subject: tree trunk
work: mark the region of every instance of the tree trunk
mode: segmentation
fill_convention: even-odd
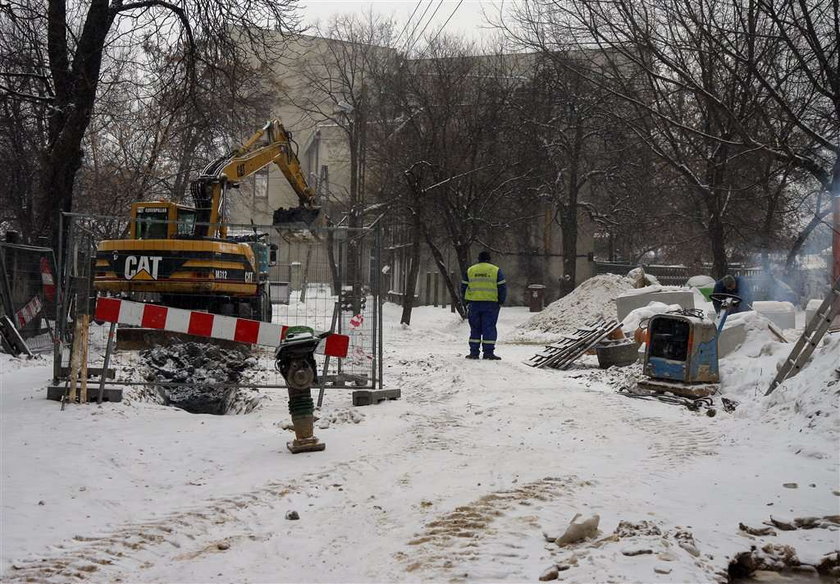
[[[412,240],[409,270],[403,297],[401,324],[410,325],[411,315],[414,304],[415,297],[414,292],[416,288],[420,265],[421,239],[419,214],[415,213],[413,217]]]
[[[714,278],[721,278],[727,273],[728,267],[728,262],[725,244],[724,225],[718,212],[713,212],[710,216],[708,230],[713,261],[712,270]]]
[[[326,244],[329,264],[332,281],[332,295],[338,297],[341,291],[341,280],[338,266],[335,254],[335,248],[334,225],[328,216],[326,220],[327,229]]]
[[[75,52],[72,64],[68,62],[69,45],[66,33],[66,10],[63,2],[54,0],[48,3],[48,19],[47,30],[51,72],[56,87],[55,104],[49,123],[49,146],[41,161],[43,166],[39,202],[43,208],[40,224],[44,233],[51,235],[55,246],[58,242],[58,211],[70,212],[73,208],[74,186],[75,176],[82,163],[82,142],[90,121],[99,81],[105,39],[111,27],[115,13],[111,12],[107,0],[94,0],[90,5],[82,32],[75,44]]]
[[[791,277],[796,259],[805,243],[810,235],[823,221],[832,211],[830,205],[823,209],[821,199],[818,203],[817,211],[806,226],[800,231],[788,252],[785,263],[785,271],[786,277]]]
[[[576,281],[577,245],[578,226],[577,221],[577,206],[575,201],[575,204],[562,207],[560,213],[560,220],[563,260],[563,276],[560,281],[560,292],[561,298],[574,290]]]
[[[452,305],[456,310],[462,319],[466,317],[466,312],[460,294],[460,290],[455,287],[448,273],[443,255],[438,247],[434,243],[427,229],[424,226],[423,232],[427,245],[431,252],[436,265],[446,284],[451,298]]]

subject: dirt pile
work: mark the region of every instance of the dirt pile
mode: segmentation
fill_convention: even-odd
[[[252,400],[240,395],[239,387],[243,371],[256,365],[256,359],[248,354],[247,349],[237,350],[224,349],[212,344],[190,342],[181,344],[149,349],[140,354],[145,370],[144,377],[146,381],[161,384],[154,386],[156,392],[162,399],[162,403],[180,408],[192,413],[225,414],[236,404],[235,410],[239,412],[250,411],[248,405]]]
[[[542,342],[555,340],[565,335],[572,333],[579,327],[599,318],[616,318],[617,313],[616,309],[615,298],[622,293],[633,288],[633,281],[628,277],[612,274],[601,274],[593,277],[585,281],[569,294],[550,304],[518,327],[511,339],[515,342]]]

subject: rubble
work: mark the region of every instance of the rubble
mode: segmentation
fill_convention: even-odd
[[[191,413],[212,414],[224,414],[232,411],[244,413],[253,409],[259,400],[258,396],[239,395],[243,371],[256,364],[256,359],[250,356],[246,349],[223,349],[216,345],[193,342],[151,348],[140,353],[141,362],[146,368],[144,375],[146,381],[160,383],[154,387],[163,404],[180,408]]]

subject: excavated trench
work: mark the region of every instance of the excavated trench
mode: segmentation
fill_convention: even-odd
[[[243,373],[257,365],[257,360],[247,348],[227,349],[209,343],[187,342],[149,349],[139,353],[145,370],[143,374],[145,381],[149,382],[157,399],[162,404],[177,407],[191,413],[221,415],[232,413],[247,413],[258,407],[262,395],[244,382]]]

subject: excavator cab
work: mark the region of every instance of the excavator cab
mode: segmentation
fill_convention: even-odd
[[[196,211],[191,207],[180,205],[167,201],[136,202],[131,205],[130,239],[142,240],[157,239],[171,239],[181,236],[188,236],[193,234],[196,215]]]

